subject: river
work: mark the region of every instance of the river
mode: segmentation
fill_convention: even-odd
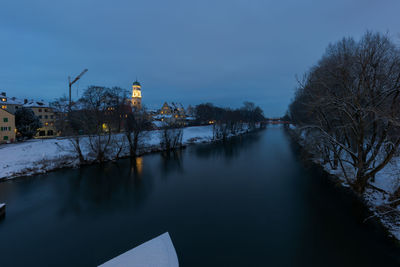
[[[393,266],[400,266],[400,250],[387,240],[379,228],[363,223],[365,214],[359,202],[350,194],[343,192],[328,181],[303,167],[282,127],[273,127],[262,131],[235,138],[224,144],[206,144],[190,146],[181,152],[170,155],[158,153],[146,155],[133,162],[126,158],[115,163],[87,166],[80,169],[65,169],[43,175],[15,179],[0,183],[0,202],[7,202],[7,217],[0,221],[0,266],[96,266],[142,243],[168,231],[176,249],[181,266]]]

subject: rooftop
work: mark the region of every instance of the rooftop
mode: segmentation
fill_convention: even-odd
[[[136,80],[137,81],[133,82],[133,85],[136,85],[141,86],[141,84]]]
[[[44,100],[38,101],[30,100],[25,104],[22,106],[27,107],[31,107],[29,108],[36,107],[41,107],[46,108],[50,107],[48,102],[42,101]]]

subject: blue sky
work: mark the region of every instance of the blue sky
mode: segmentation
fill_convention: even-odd
[[[119,86],[129,89],[136,76],[142,83],[143,103],[151,108],[159,107],[164,101],[180,102],[185,105],[209,102],[219,105],[237,107],[244,101],[252,101],[261,106],[267,116],[278,116],[284,113],[296,87],[296,75],[300,76],[320,58],[328,44],[347,36],[359,37],[367,30],[388,32],[396,43],[400,44],[400,1],[341,0],[326,1],[210,0],[195,1],[189,0],[112,0],[71,0],[67,1],[41,0],[15,0],[0,2],[0,90],[17,97],[51,100],[68,93],[67,77],[77,75],[85,68],[90,69],[73,89],[73,97],[90,85]]]

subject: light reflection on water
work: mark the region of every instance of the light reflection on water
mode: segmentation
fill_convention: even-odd
[[[66,169],[44,175],[0,183],[0,201],[7,202],[7,218],[0,223],[0,266],[96,266],[117,255],[166,231],[170,233],[182,266],[399,266],[398,251],[370,226],[363,224],[357,214],[360,209],[359,203],[350,196],[340,193],[330,184],[302,167],[281,128],[274,127],[261,132],[237,138],[226,143],[191,146],[184,150],[167,153],[157,153],[107,164],[87,166],[76,170]]]

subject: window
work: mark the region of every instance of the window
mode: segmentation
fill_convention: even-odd
[[[53,119],[54,117],[54,115],[50,115],[50,118]]]
[[[47,108],[46,110],[45,108],[44,112],[48,112]]]
[[[11,131],[11,127],[8,127],[8,130]]]
[[[3,109],[7,109],[7,106],[6,105],[2,105],[1,108]]]
[[[42,109],[39,109],[38,112],[42,112]]]
[[[45,115],[45,119],[48,119],[48,115]]]
[[[2,98],[2,102],[6,102],[7,100],[7,98]]]
[[[8,140],[8,136],[4,136],[3,140]]]
[[[48,130],[47,133],[48,136],[50,136],[54,135],[53,130]]]
[[[37,116],[40,118],[38,119],[42,119],[42,115]]]
[[[45,131],[39,131],[39,136],[45,136]]]
[[[3,122],[8,122],[8,118],[3,118]]]

